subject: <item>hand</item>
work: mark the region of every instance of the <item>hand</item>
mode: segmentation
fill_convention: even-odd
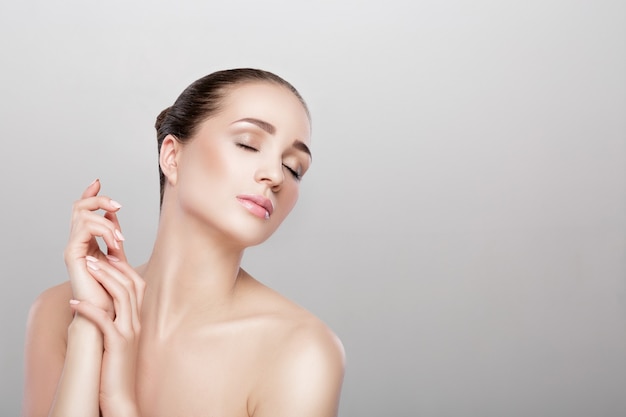
[[[74,203],[72,213],[70,238],[64,253],[64,258],[71,282],[74,298],[82,300],[87,300],[92,304],[106,310],[112,317],[114,308],[111,298],[98,282],[94,281],[87,270],[86,259],[99,260],[105,260],[105,255],[100,249],[95,237],[101,237],[107,245],[107,254],[125,262],[126,260],[122,245],[123,238],[116,213],[122,205],[107,197],[97,195],[100,190],[100,182],[96,179],[83,193],[81,199]],[[104,217],[95,212],[100,209],[105,211]]]
[[[103,309],[88,302],[74,300],[70,302],[73,309],[95,324],[103,334],[104,348],[100,380],[100,407],[104,416],[132,416],[138,414],[135,386],[136,361],[140,331],[140,314],[145,288],[144,280],[126,262],[109,255],[107,260],[86,261],[89,272],[93,279],[103,287],[112,298],[115,312],[114,319]]]

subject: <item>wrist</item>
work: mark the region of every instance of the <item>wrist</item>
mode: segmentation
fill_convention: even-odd
[[[76,313],[73,320],[68,327],[68,338],[80,338],[82,339],[86,338],[101,342],[103,338],[102,333],[95,324],[88,319],[77,313]]]
[[[110,408],[106,406],[102,407],[102,417],[141,417],[138,407],[135,401],[130,399],[124,400],[119,399],[113,402],[115,406]]]
[[[49,416],[66,416],[70,414],[70,410],[74,410],[73,415],[98,416],[98,411],[100,378],[103,354],[103,336],[99,329],[85,318],[77,314],[69,325],[66,351],[63,368],[57,387],[57,392]]]

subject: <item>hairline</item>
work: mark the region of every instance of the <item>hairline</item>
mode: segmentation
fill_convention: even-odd
[[[303,99],[294,87],[278,80],[268,79],[242,79],[233,84],[221,86],[218,90],[219,96],[219,101],[214,111],[210,115],[198,120],[198,123],[190,130],[189,135],[186,139],[190,139],[193,138],[202,124],[216,117],[224,111],[224,105],[230,93],[239,88],[247,85],[260,84],[258,85],[268,84],[272,84],[283,88],[295,96],[304,110],[309,121],[309,126],[312,130],[312,122],[310,113],[308,107]],[[175,135],[173,135],[180,144],[186,144]]]

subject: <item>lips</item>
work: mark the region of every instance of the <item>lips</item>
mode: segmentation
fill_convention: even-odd
[[[236,197],[239,202],[247,209],[253,214],[259,217],[268,220],[272,213],[273,213],[274,209],[272,202],[268,199],[260,195],[253,195],[244,194],[236,196]]]

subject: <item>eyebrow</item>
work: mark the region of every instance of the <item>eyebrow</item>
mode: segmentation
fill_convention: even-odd
[[[233,122],[236,123],[241,122],[245,122],[253,124],[270,134],[274,134],[276,130],[276,128],[271,124],[267,122],[258,119],[252,118],[244,118]]]
[[[295,148],[305,153],[312,159],[311,151],[307,145],[301,141],[297,140],[295,140],[292,145]]]
[[[254,118],[244,118],[238,120],[232,123],[245,122],[250,123],[260,128],[266,132],[273,135],[276,131],[276,128],[271,124],[262,120]],[[312,159],[312,155],[310,150],[308,146],[303,142],[299,140],[295,140],[292,145],[292,147],[305,153]]]

